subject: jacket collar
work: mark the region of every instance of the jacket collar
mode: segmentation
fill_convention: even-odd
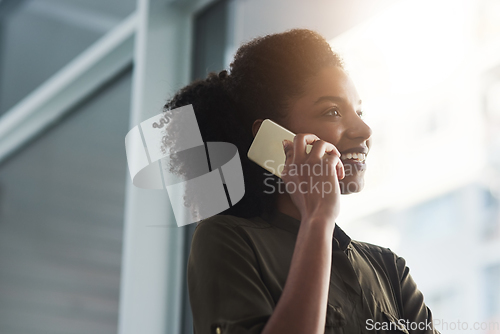
[[[301,221],[280,211],[274,208],[270,213],[264,212],[261,216],[265,221],[279,228],[287,231],[297,236]],[[334,245],[344,251],[348,248],[350,248],[351,238],[335,223],[334,234]]]

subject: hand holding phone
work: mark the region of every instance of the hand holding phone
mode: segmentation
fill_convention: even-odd
[[[293,142],[296,134],[292,132],[284,127],[269,119],[265,119],[262,123],[251,145],[247,154],[248,158],[275,175],[281,178],[281,174],[285,163],[286,157],[284,152],[282,143],[285,139]],[[337,170],[339,175],[343,172],[343,164],[340,162],[337,166]],[[306,145],[306,153],[309,153],[313,147],[312,143]],[[341,180],[344,176],[342,174]]]
[[[321,139],[313,134],[296,134],[266,118],[262,123],[256,135],[247,155],[254,162],[282,179],[286,185],[286,190],[290,195],[292,200],[300,212],[302,218],[320,217],[326,221],[333,232],[334,223],[339,213],[340,199],[341,192],[338,179],[343,179],[345,175],[343,165],[340,159],[340,153],[334,145]],[[284,147],[283,140],[289,140],[288,146]]]

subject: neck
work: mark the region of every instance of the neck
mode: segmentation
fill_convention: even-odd
[[[278,195],[277,193],[276,203],[275,201],[277,210],[281,212],[299,220],[300,221],[301,220],[301,216],[300,212],[297,208],[296,206],[291,199],[290,195],[287,193],[279,193]]]

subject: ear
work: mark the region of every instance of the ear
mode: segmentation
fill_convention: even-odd
[[[260,127],[262,122],[263,122],[263,119],[259,119],[255,120],[252,126],[252,130],[253,136],[254,138]]]

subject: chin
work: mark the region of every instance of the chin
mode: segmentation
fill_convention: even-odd
[[[363,177],[347,177],[339,181],[340,188],[341,190],[341,194],[348,194],[357,193],[362,191],[364,187],[364,181]]]

